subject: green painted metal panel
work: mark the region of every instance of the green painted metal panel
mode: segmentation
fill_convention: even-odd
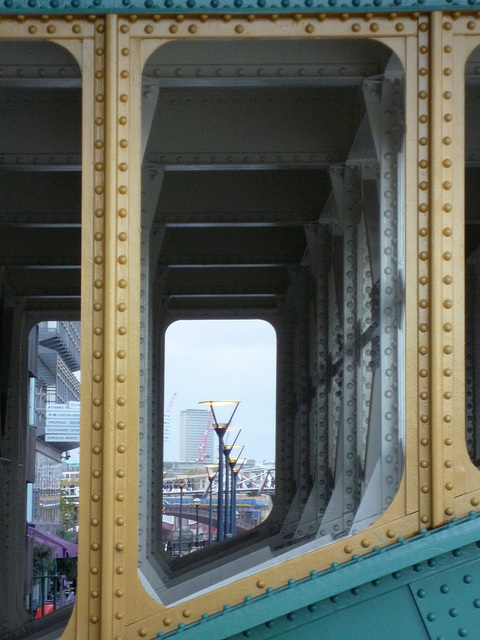
[[[440,586],[445,583],[448,572],[459,570],[453,574],[457,583],[467,575],[477,576],[480,562],[480,517],[472,512],[470,517],[460,521],[454,521],[439,529],[421,534],[407,541],[399,539],[398,543],[387,549],[376,549],[362,558],[354,557],[350,562],[340,566],[334,564],[331,569],[320,574],[313,570],[309,578],[299,581],[290,580],[286,586],[275,590],[269,589],[266,594],[255,598],[246,598],[244,603],[234,607],[225,602],[223,611],[213,616],[205,615],[201,621],[190,625],[180,625],[178,630],[157,636],[172,638],[178,634],[196,640],[241,640],[245,637],[261,640],[280,637],[288,632],[285,640],[301,632],[307,640],[311,638],[343,639],[349,637],[370,640],[384,639],[393,640],[440,640],[428,632],[432,626],[428,614],[433,611],[432,607],[421,608],[417,602],[422,599],[418,594],[422,581],[429,581]],[[339,621],[350,619],[352,609],[356,610],[352,619],[362,619],[362,633],[339,636],[342,626]],[[446,636],[446,640],[459,637],[458,632],[461,627],[471,628],[476,615],[477,605],[472,605],[456,627],[454,636]],[[454,597],[446,615],[453,617],[449,610],[458,606],[458,598]],[[389,619],[397,635],[393,635],[387,624]],[[379,632],[380,620],[384,630]],[[428,582],[428,593],[433,589]],[[480,599],[480,593],[471,600]]]
[[[137,13],[218,13],[241,14],[250,13],[263,14],[267,13],[316,12],[336,13],[369,11],[370,12],[384,12],[452,10],[471,9],[480,6],[480,0],[462,0],[454,2],[448,2],[437,0],[266,0],[0,0],[0,13],[9,14],[54,14],[71,13],[76,14]]]
[[[480,560],[466,563],[439,574],[411,584],[410,588],[426,626],[433,640],[447,640],[451,638],[480,638]]]

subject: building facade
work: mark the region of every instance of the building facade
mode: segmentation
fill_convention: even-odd
[[[211,427],[211,419],[209,410],[195,409],[189,409],[180,412],[180,431],[179,435],[180,447],[179,461],[184,462],[199,462],[202,464],[212,464],[216,458],[214,455],[214,433]]]
[[[32,325],[45,319],[82,320],[81,457],[78,598],[62,637],[113,640],[183,636],[195,638],[293,638],[301,630],[305,637],[426,638],[475,636],[479,598],[474,580],[478,566],[480,483],[478,460],[476,300],[478,128],[477,120],[480,19],[474,5],[406,2],[383,3],[257,0],[122,3],[6,0],[0,22],[1,201],[1,517],[6,533],[0,544],[1,570],[15,581],[15,589],[1,582],[1,633],[5,638],[30,627],[17,567],[24,557],[28,407],[28,334]],[[173,321],[187,318],[262,318],[274,324],[278,343],[275,501],[268,519],[255,529],[181,558],[167,558],[160,546],[163,474],[163,356],[165,328]]]

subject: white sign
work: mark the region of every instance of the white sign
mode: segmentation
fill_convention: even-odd
[[[46,410],[46,419],[45,440],[49,442],[79,442],[80,428],[80,402],[72,401],[67,404],[48,403]]]

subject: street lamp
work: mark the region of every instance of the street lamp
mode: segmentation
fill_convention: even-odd
[[[208,535],[209,545],[210,546],[212,542],[213,511],[212,497],[213,489],[213,481],[217,473],[218,467],[213,465],[206,465],[207,475],[208,473],[209,487],[209,531]],[[217,525],[218,528],[218,522]]]
[[[240,459],[240,456],[243,450],[244,446],[238,446],[234,448],[238,450],[235,453],[231,454],[228,460],[231,471],[231,490],[232,494],[231,507],[231,523],[230,532],[232,536],[236,534],[236,518],[237,514],[236,507],[236,487],[238,474],[245,460],[244,458]]]
[[[178,484],[180,491],[180,497],[179,520],[179,557],[183,556],[182,555],[182,513],[183,501],[182,503],[183,497],[183,491],[185,484],[184,480],[180,479],[178,483]]]
[[[218,489],[217,512],[217,540],[220,541],[224,539],[225,535],[223,517],[223,484],[224,462],[224,455],[223,451],[224,441],[224,435],[228,428],[239,405],[239,401],[203,401],[198,404],[206,404],[210,406],[213,418],[213,427],[219,439],[218,468]],[[233,410],[227,422],[218,422],[214,407],[219,408],[229,405],[234,405]]]
[[[230,454],[233,449],[241,429],[228,429],[227,431],[226,438],[231,439],[232,433],[237,432],[232,442],[224,444],[223,451],[225,458],[225,508],[224,527],[225,537],[229,537],[231,533],[230,529],[231,517],[231,510],[229,502],[230,497],[229,480],[229,458]]]
[[[201,503],[201,499],[197,497],[193,500],[196,510],[196,534],[195,547],[198,548],[199,544],[199,518],[198,520],[199,512],[199,507]]]

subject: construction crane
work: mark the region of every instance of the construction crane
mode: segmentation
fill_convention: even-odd
[[[166,414],[170,414],[174,402],[177,395],[177,392],[174,392],[172,396],[167,407]]]
[[[212,422],[213,416],[211,409],[208,414],[205,431],[200,441],[199,446],[199,456],[198,461],[204,463],[206,462],[206,447],[211,426]]]

